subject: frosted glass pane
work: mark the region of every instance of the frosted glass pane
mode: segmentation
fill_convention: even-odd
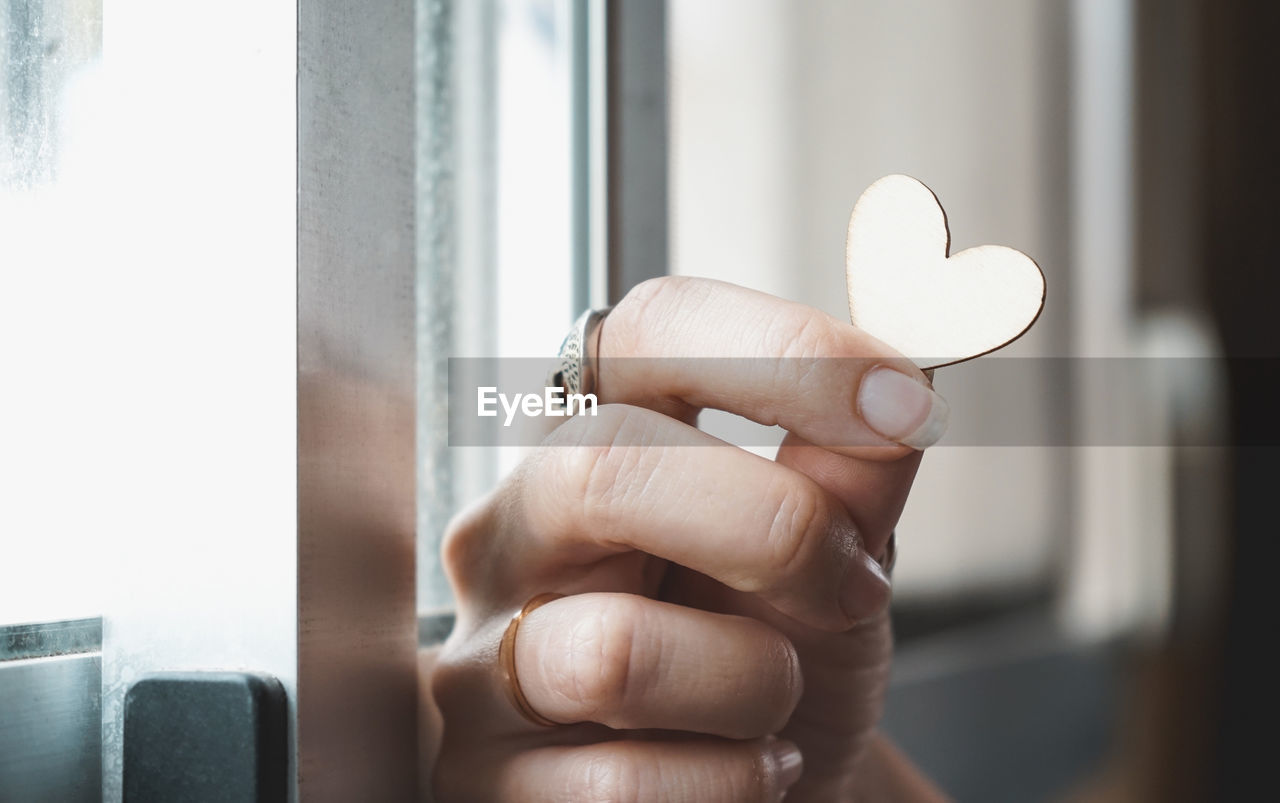
[[[85,450],[101,443],[94,433],[111,431],[96,400],[111,392],[113,367],[91,358],[84,341],[104,319],[102,284],[110,280],[98,262],[100,216],[93,190],[101,166],[95,160],[103,104],[101,98],[102,5],[100,0],[16,0],[0,4],[0,568],[0,624],[90,616],[101,612],[102,482],[85,469],[96,462]]]

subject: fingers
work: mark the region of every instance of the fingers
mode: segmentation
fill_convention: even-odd
[[[806,475],[839,501],[852,517],[866,549],[872,555],[883,556],[888,540],[902,513],[922,456],[920,451],[894,462],[859,460],[816,447],[789,433],[784,439],[776,458],[778,462]]]
[[[781,612],[824,630],[841,631],[879,612],[888,604],[889,586],[880,568],[862,546],[849,516],[839,502],[803,474],[723,443],[707,434],[651,410],[606,404],[596,417],[574,419],[558,429],[535,458],[524,465],[505,492],[510,500],[493,506],[504,519],[493,528],[497,543],[484,550],[486,563],[472,567],[472,573],[498,579],[489,591],[516,595],[510,605],[543,590],[552,566],[586,565],[633,550],[677,563],[712,577],[736,590],[758,594]],[[467,563],[466,528],[448,535],[444,555],[451,572]],[[645,443],[677,444],[653,448]]]
[[[524,695],[535,711],[553,721],[567,723],[591,721],[617,729],[662,729],[704,733],[738,739],[759,737],[782,730],[800,697],[803,687],[796,651],[781,633],[755,620],[700,611],[629,594],[582,594],[559,599],[535,609],[522,620],[515,645],[516,672]]]
[[[710,739],[675,741],[616,741],[576,747],[549,747],[520,754],[507,764],[492,800],[540,803],[556,801],[642,801],[656,803],[774,803],[781,800],[786,789],[799,778],[803,764],[798,750],[789,742],[774,740],[742,742]]]
[[[602,401],[642,405],[690,421],[694,411],[706,407],[726,410],[766,425],[779,425],[813,444],[852,456],[881,460],[896,459],[935,443],[945,429],[949,408],[914,364],[865,333],[815,309],[736,286],[707,280],[667,277],[639,285],[613,310],[601,329],[598,392]]]

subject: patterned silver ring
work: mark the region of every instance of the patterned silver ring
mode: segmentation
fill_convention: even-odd
[[[548,386],[562,388],[566,395],[593,394],[597,392],[597,378],[596,366],[601,324],[611,309],[607,308],[602,310],[588,310],[580,315],[561,345],[556,368],[548,379]]]

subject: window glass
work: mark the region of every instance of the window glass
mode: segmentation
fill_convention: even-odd
[[[449,608],[451,595],[439,563],[439,539],[452,514],[486,491],[519,461],[523,451],[514,447],[451,447],[448,442],[447,378],[448,358],[552,358],[574,317],[573,207],[571,198],[574,160],[572,127],[573,4],[565,0],[482,0],[428,11],[422,35],[439,56],[419,61],[419,446],[420,456],[418,605],[423,613]]]
[[[92,475],[101,455],[85,454],[85,444],[102,443],[101,428],[110,426],[103,413],[111,408],[112,365],[93,359],[84,335],[108,320],[99,289],[110,280],[95,257],[101,244],[94,236],[98,211],[92,188],[102,164],[96,159],[103,107],[101,92],[102,9],[100,0],[13,0],[0,5],[0,372],[0,567],[0,625],[100,614],[103,485]]]

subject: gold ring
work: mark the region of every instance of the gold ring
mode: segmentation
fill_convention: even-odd
[[[517,672],[515,658],[515,642],[519,627],[524,617],[544,604],[563,597],[563,594],[549,592],[534,596],[513,616],[502,637],[499,647],[499,661],[504,677],[508,695],[514,707],[527,719],[537,725],[549,727],[565,724],[548,719],[533,709],[522,691]]]

